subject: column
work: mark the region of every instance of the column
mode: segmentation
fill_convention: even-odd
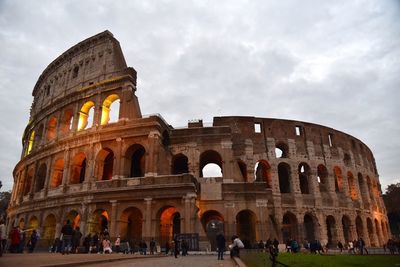
[[[144,231],[143,236],[143,238],[144,240],[149,242],[151,238],[151,222],[152,222],[151,218],[152,198],[148,197],[149,198],[144,198],[146,208],[144,218],[143,226],[144,226],[142,231]]]
[[[149,150],[147,154],[145,176],[156,176],[158,171],[157,170],[158,153],[160,145],[160,135],[158,131],[151,131],[148,136],[149,148]]]
[[[66,187],[68,183],[68,178],[70,174],[70,149],[68,148],[66,148],[64,155],[64,167],[62,181],[63,192],[67,191],[66,190]]]
[[[110,231],[110,235],[111,239],[114,239],[116,237],[117,233],[116,234],[117,228],[116,230],[117,215],[118,209],[117,211],[118,205],[118,204],[117,200],[110,200],[111,206],[111,212],[110,225],[111,223]]]

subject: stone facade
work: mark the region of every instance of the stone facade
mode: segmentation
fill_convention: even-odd
[[[142,116],[136,94],[136,71],[126,65],[119,43],[110,32],[106,31],[87,39],[69,49],[49,65],[40,76],[33,90],[33,101],[30,120],[23,135],[23,153],[14,170],[14,185],[7,218],[8,228],[18,225],[27,229],[39,229],[43,247],[59,236],[63,223],[68,219],[81,229],[84,235],[108,229],[112,238],[118,236],[131,241],[156,239],[163,246],[174,234],[199,233],[200,247],[214,246],[215,235],[219,230],[230,236],[237,233],[247,243],[276,237],[282,242],[290,236],[298,240],[318,238],[323,243],[335,244],[339,240],[344,241],[362,236],[368,245],[379,246],[390,236],[390,232],[373,155],[368,147],[358,139],[334,129],[306,122],[254,117],[215,117],[212,126],[206,127],[201,121],[189,122],[187,128],[175,129],[159,115]],[[210,165],[221,174],[208,175]],[[111,115],[116,110],[117,117],[113,119]]]

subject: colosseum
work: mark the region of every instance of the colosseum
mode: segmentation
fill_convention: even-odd
[[[73,46],[49,64],[40,76],[34,88],[29,122],[22,137],[23,149],[21,157],[13,172],[14,184],[7,219],[8,230],[17,225],[27,230],[38,229],[41,234],[41,247],[47,247],[59,235],[62,226],[68,218],[75,227],[79,226],[84,236],[108,228],[112,241],[120,234],[121,239],[131,241],[155,239],[162,246],[176,234],[190,241],[191,249],[215,249],[215,234],[223,230],[227,237],[237,233],[247,245],[270,238],[276,238],[282,242],[290,237],[301,241],[319,239],[324,245],[363,237],[368,246],[381,246],[390,235],[387,216],[383,202],[374,157],[370,149],[359,139],[335,129],[307,122],[289,120],[240,116],[215,117],[209,126],[200,120],[188,122],[187,128],[174,128],[159,115],[142,115],[136,94],[136,70],[127,66],[119,43],[109,31],[104,31]]]

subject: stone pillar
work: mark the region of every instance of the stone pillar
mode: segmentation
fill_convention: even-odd
[[[327,244],[328,242],[328,235],[327,228],[326,219],[325,215],[321,213],[317,213],[316,216],[318,218],[320,234],[319,235],[320,240],[321,244]]]
[[[74,109],[74,115],[72,125],[71,131],[74,133],[77,131],[78,127],[79,120],[80,116],[80,112],[79,103],[76,103]]]
[[[49,156],[46,162],[47,169],[46,172],[46,177],[44,187],[44,196],[46,197],[48,193],[49,188],[49,184],[51,180],[52,168],[52,164],[53,156]]]
[[[101,95],[99,90],[99,92],[95,98],[95,105],[94,112],[93,125],[92,129],[97,129],[100,124],[101,124],[102,106]]]
[[[152,216],[151,218],[152,210],[152,198],[148,197],[146,198],[144,198],[146,208],[144,216],[143,226],[144,226],[142,230],[143,232],[142,236],[145,241],[151,241],[151,230]]]
[[[226,202],[224,205],[226,213],[226,217],[224,222],[225,236],[228,237],[227,240],[233,235],[236,234],[236,221],[234,215],[235,203],[230,202]]]
[[[82,202],[81,207],[81,212],[80,229],[83,239],[87,234],[87,224],[88,214],[87,202]]]
[[[117,144],[117,148],[114,155],[115,159],[115,162],[113,170],[113,179],[115,178],[119,178],[123,176],[123,174],[121,171],[121,161],[124,159],[122,153],[122,143],[123,141],[121,137],[117,137],[116,140]]]
[[[160,135],[158,131],[151,131],[148,136],[149,148],[149,150],[147,154],[146,165],[145,176],[156,176],[158,172],[157,168],[158,166],[157,161],[158,163],[158,155],[160,144]]]
[[[223,177],[225,178],[237,180],[241,180],[233,171],[233,164],[238,164],[232,158],[232,142],[229,140],[223,140],[222,142],[221,140],[221,145],[222,151],[221,149],[222,164],[221,169]]]
[[[117,233],[116,230],[117,232],[116,226],[117,222],[118,204],[117,200],[110,200],[111,206],[110,227],[110,235],[111,239],[114,239],[116,237]]]
[[[268,212],[268,200],[266,199],[259,199],[261,200],[256,200],[256,206],[258,209],[258,219],[259,217],[258,231],[256,238],[258,240],[267,240],[268,238]]]
[[[64,153],[64,169],[63,173],[62,182],[63,191],[65,192],[67,184],[69,183],[68,179],[70,175],[70,149],[68,148],[67,147]]]
[[[35,188],[36,180],[37,162],[36,160],[33,165],[33,174],[31,178],[31,182],[29,192],[29,199],[33,199],[34,192]]]

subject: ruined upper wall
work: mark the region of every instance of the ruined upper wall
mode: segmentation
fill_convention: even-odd
[[[40,76],[35,86],[32,94],[34,98],[31,110],[31,118],[43,109],[58,99],[65,97],[73,93],[78,91],[83,87],[95,84],[101,81],[108,80],[121,75],[127,72],[127,66],[119,43],[108,30],[84,40],[69,49],[51,63],[47,67]],[[128,72],[136,84],[136,71],[130,67]]]

